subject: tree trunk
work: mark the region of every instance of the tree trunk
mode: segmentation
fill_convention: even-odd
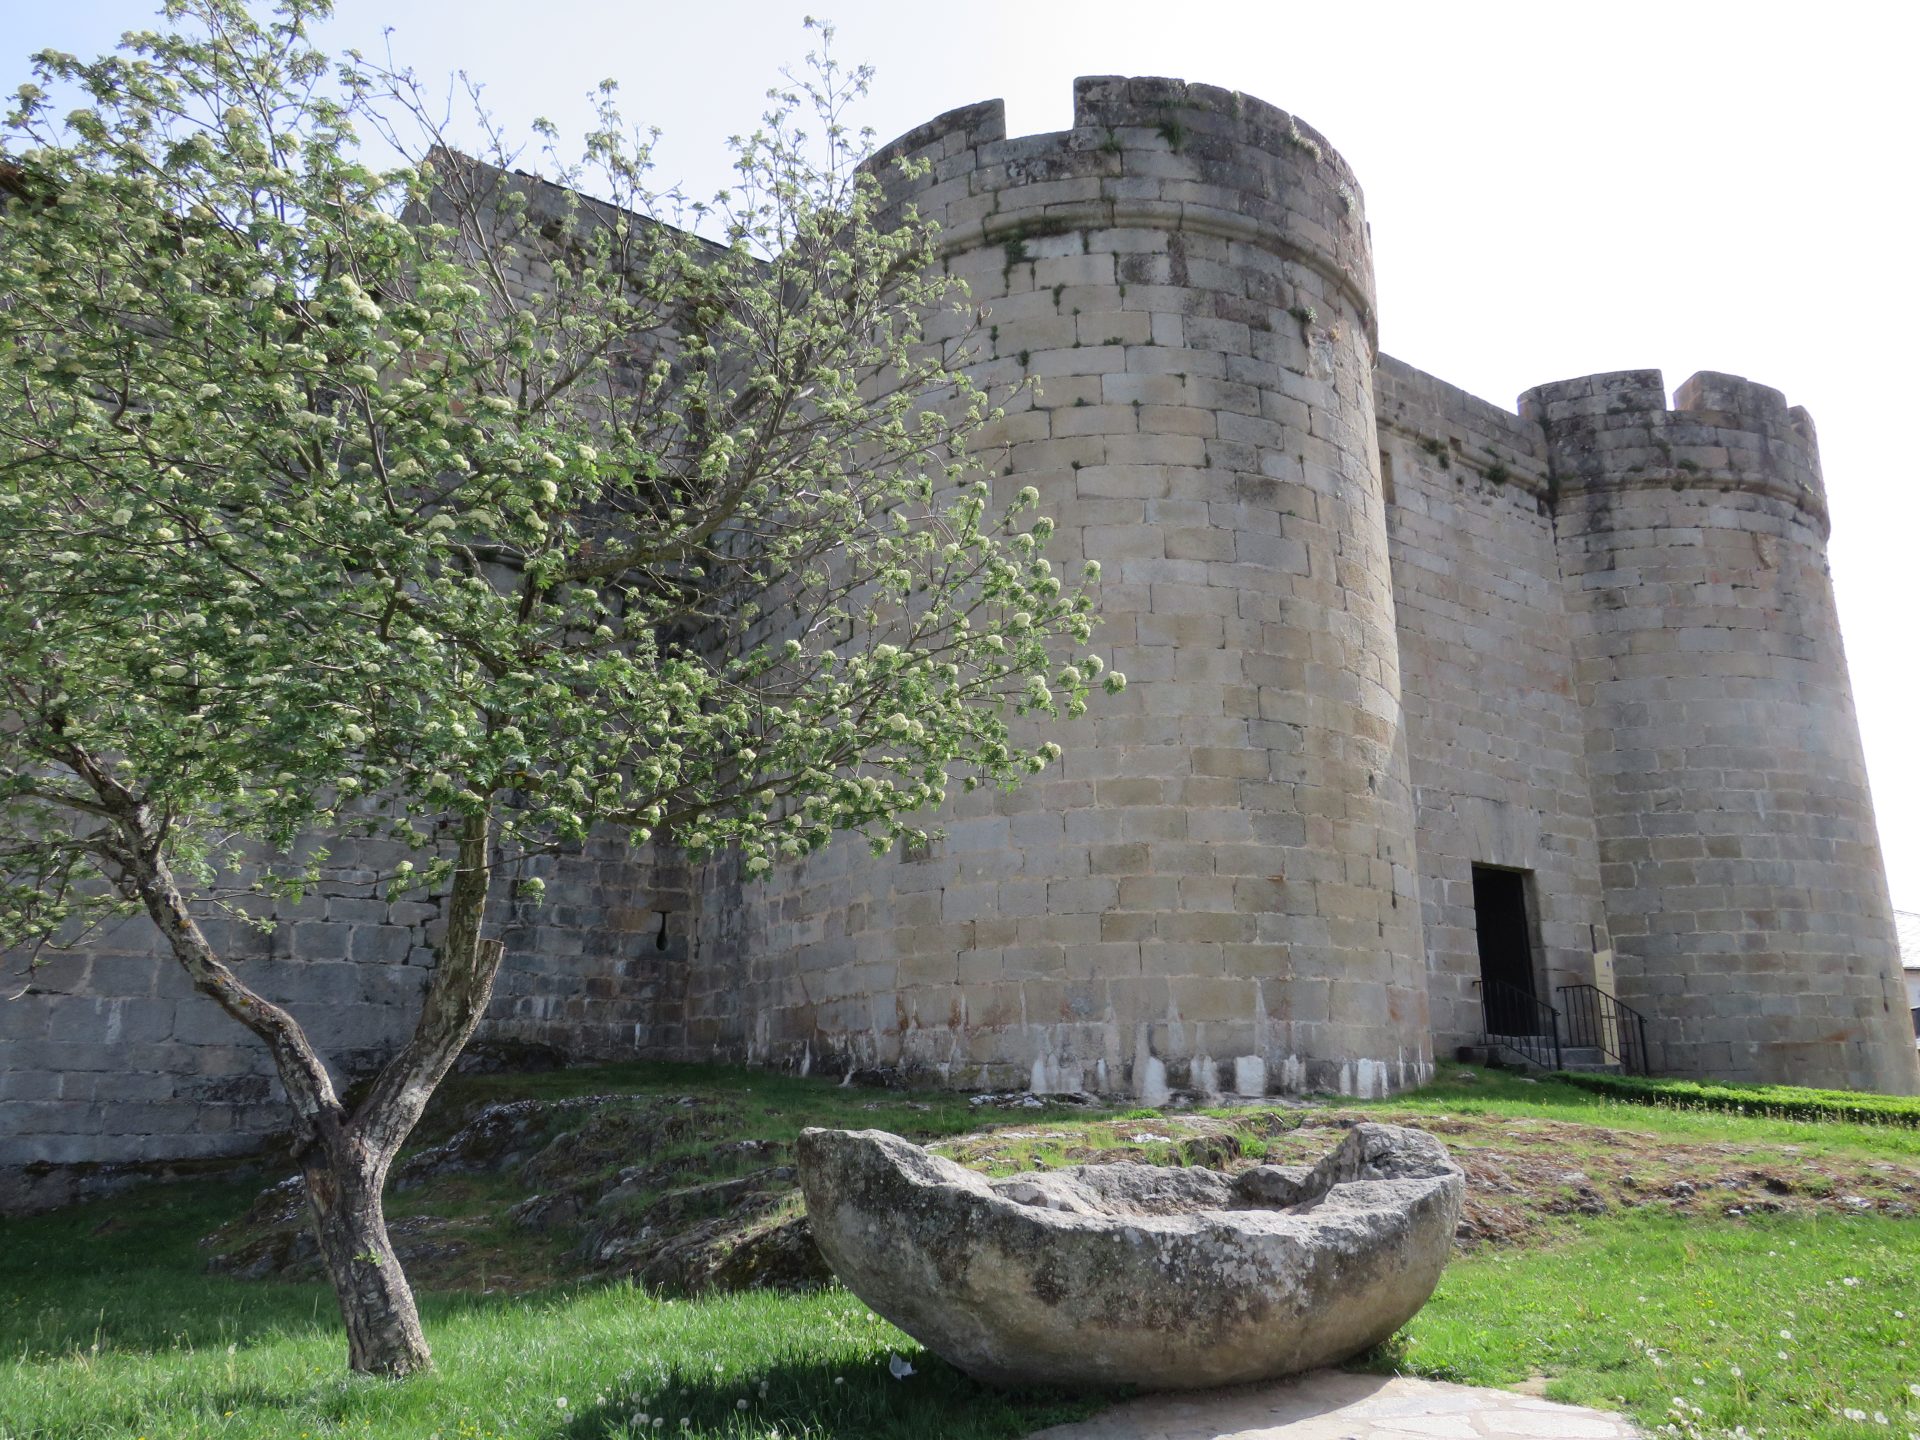
[[[504,943],[480,937],[492,880],[490,815],[467,815],[459,826],[457,863],[446,906],[447,928],[413,1034],[376,1077],[369,1093],[350,1116],[340,1102],[327,1069],[293,1015],[251,989],[214,953],[165,859],[162,830],[146,804],[78,750],[68,763],[88,781],[121,831],[121,843],[106,843],[122,893],[142,903],[195,986],[266,1044],[295,1117],[295,1157],[302,1167],[317,1241],[347,1327],[351,1369],[397,1378],[432,1368],[413,1295],[387,1235],[381,1196],[389,1168],[437,1087],[484,1016],[505,951]]]
[[[302,1163],[315,1234],[327,1272],[335,1289],[348,1336],[350,1369],[397,1379],[432,1367],[431,1356],[422,1330],[413,1294],[390,1242],[383,1213],[382,1193],[391,1156],[374,1155],[350,1133],[340,1133],[309,1149]]]

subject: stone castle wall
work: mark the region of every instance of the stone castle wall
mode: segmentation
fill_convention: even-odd
[[[1825,562],[1825,515],[1810,423],[1764,386],[1700,375],[1669,411],[1654,371],[1541,386],[1509,413],[1375,351],[1370,246],[1357,181],[1317,133],[1262,101],[1176,80],[1078,81],[1071,131],[1009,139],[998,101],[947,114],[877,156],[925,158],[929,174],[894,191],[943,223],[948,263],[986,313],[979,330],[943,332],[992,387],[1032,380],[988,439],[1000,499],[1031,483],[1058,524],[1048,556],[1066,572],[1100,561],[1098,647],[1131,684],[1055,734],[1066,757],[1017,791],[957,797],[930,848],[878,858],[850,839],[749,886],[727,860],[702,867],[610,842],[540,863],[549,903],[492,917],[511,948],[486,1031],[591,1057],[707,1058],[815,1069],[878,1068],[971,1087],[1379,1092],[1420,1080],[1434,1057],[1481,1034],[1472,866],[1529,871],[1539,989],[1596,980],[1648,1014],[1656,1064],[1673,1073],[1920,1089],[1897,983],[1890,918]],[[275,1086],[259,1046],[183,980],[140,920],[47,967],[0,1018],[0,1208],[66,1195],[87,1167],[236,1153],[279,1126]],[[375,895],[382,855],[336,847],[344,872],[264,935],[233,924],[215,930],[266,994],[285,1001],[350,1068],[371,1064],[405,1033],[437,932],[434,906]]]
[[[1586,726],[1573,686],[1573,654],[1564,608],[1544,437],[1536,426],[1385,356],[1377,374],[1380,446],[1393,480],[1389,517],[1417,821],[1423,925],[1436,1051],[1477,1041],[1482,1031],[1472,865],[1480,863],[1531,871],[1540,994],[1552,1003],[1556,986],[1595,981],[1597,954],[1603,978],[1609,945],[1586,769]]]
[[[264,1045],[191,986],[144,916],[122,922],[79,949],[56,955],[0,1001],[0,1210],[64,1200],[102,1168],[200,1160],[249,1152],[286,1125],[282,1094]],[[603,841],[569,856],[533,862],[547,882],[549,901],[536,912],[506,901],[490,916],[489,927],[509,944],[484,1035],[549,1045],[581,1058],[690,1055],[684,1005],[700,896],[685,862]],[[406,853],[385,841],[336,840],[332,876],[302,902],[276,907],[271,931],[223,917],[202,921],[210,942],[267,998],[290,1007],[343,1085],[377,1067],[410,1033],[441,930],[438,905],[417,898],[389,902],[375,879]]]

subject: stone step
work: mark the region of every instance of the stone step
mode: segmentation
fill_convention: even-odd
[[[1488,1036],[1481,1045],[1468,1048],[1476,1052],[1473,1058],[1480,1064],[1502,1064],[1546,1071],[1554,1068],[1551,1059],[1553,1048],[1551,1036],[1517,1036]],[[1559,1068],[1567,1072],[1624,1074],[1621,1064],[1608,1058],[1605,1051],[1598,1047],[1563,1046],[1560,1051]],[[1549,1057],[1545,1065],[1529,1058],[1536,1055]]]

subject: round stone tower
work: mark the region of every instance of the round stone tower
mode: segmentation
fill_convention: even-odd
[[[1058,527],[1047,554],[1065,575],[1100,562],[1098,648],[1130,685],[1061,731],[1065,760],[1012,794],[977,792],[937,818],[946,836],[928,851],[875,861],[843,844],[744,896],[745,950],[768,958],[741,979],[740,1002],[755,1018],[754,1058],[779,1062],[832,1053],[837,1062],[938,1071],[958,1083],[1080,1089],[1384,1092],[1428,1077],[1431,1056],[1391,583],[1373,407],[1375,323],[1370,240],[1354,176],[1321,137],[1274,107],[1242,95],[1169,79],[1079,79],[1072,130],[1009,140],[1000,101],[951,112],[900,138],[871,162],[894,194],[943,226],[945,264],[968,281],[983,322],[964,339],[978,380],[1001,391],[1031,377],[984,446],[1005,498],[1031,483]],[[901,177],[901,158],[928,162],[918,179]]]
[[[1826,559],[1828,520],[1812,422],[1777,391],[1731,376],[1701,373],[1682,385],[1669,411],[1659,371],[1629,371],[1541,386],[1522,398],[1522,412],[1544,425],[1556,491],[1558,541],[1573,614],[1576,679],[1589,722],[1589,763],[1620,996],[1647,1015],[1655,1067],[1670,1073],[1908,1093],[1920,1088],[1888,897]]]

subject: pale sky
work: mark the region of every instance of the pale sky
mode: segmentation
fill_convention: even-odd
[[[463,69],[484,82],[493,111],[511,130],[542,114],[577,132],[593,84],[618,78],[631,118],[663,128],[662,171],[708,193],[726,180],[724,136],[751,127],[781,66],[799,61],[811,40],[799,22],[811,8],[837,22],[839,53],[880,70],[864,119],[884,140],[956,105],[1003,96],[1012,134],[1064,128],[1076,74],[1164,74],[1242,90],[1295,112],[1325,135],[1358,172],[1374,234],[1383,349],[1504,407],[1530,385],[1603,370],[1660,367],[1670,392],[1698,369],[1729,371],[1781,389],[1818,424],[1834,527],[1830,553],[1894,904],[1920,911],[1920,751],[1911,743],[1920,676],[1914,635],[1920,628],[1920,488],[1911,462],[1920,340],[1920,125],[1912,99],[1920,9],[1900,4],[1542,3],[1134,3],[1130,0],[977,0],[941,6],[894,0],[664,4],[628,0],[342,0],[324,42],[376,51],[390,25],[395,56],[432,77]],[[153,16],[156,0],[0,0],[0,85],[11,89],[40,45],[93,54]]]

